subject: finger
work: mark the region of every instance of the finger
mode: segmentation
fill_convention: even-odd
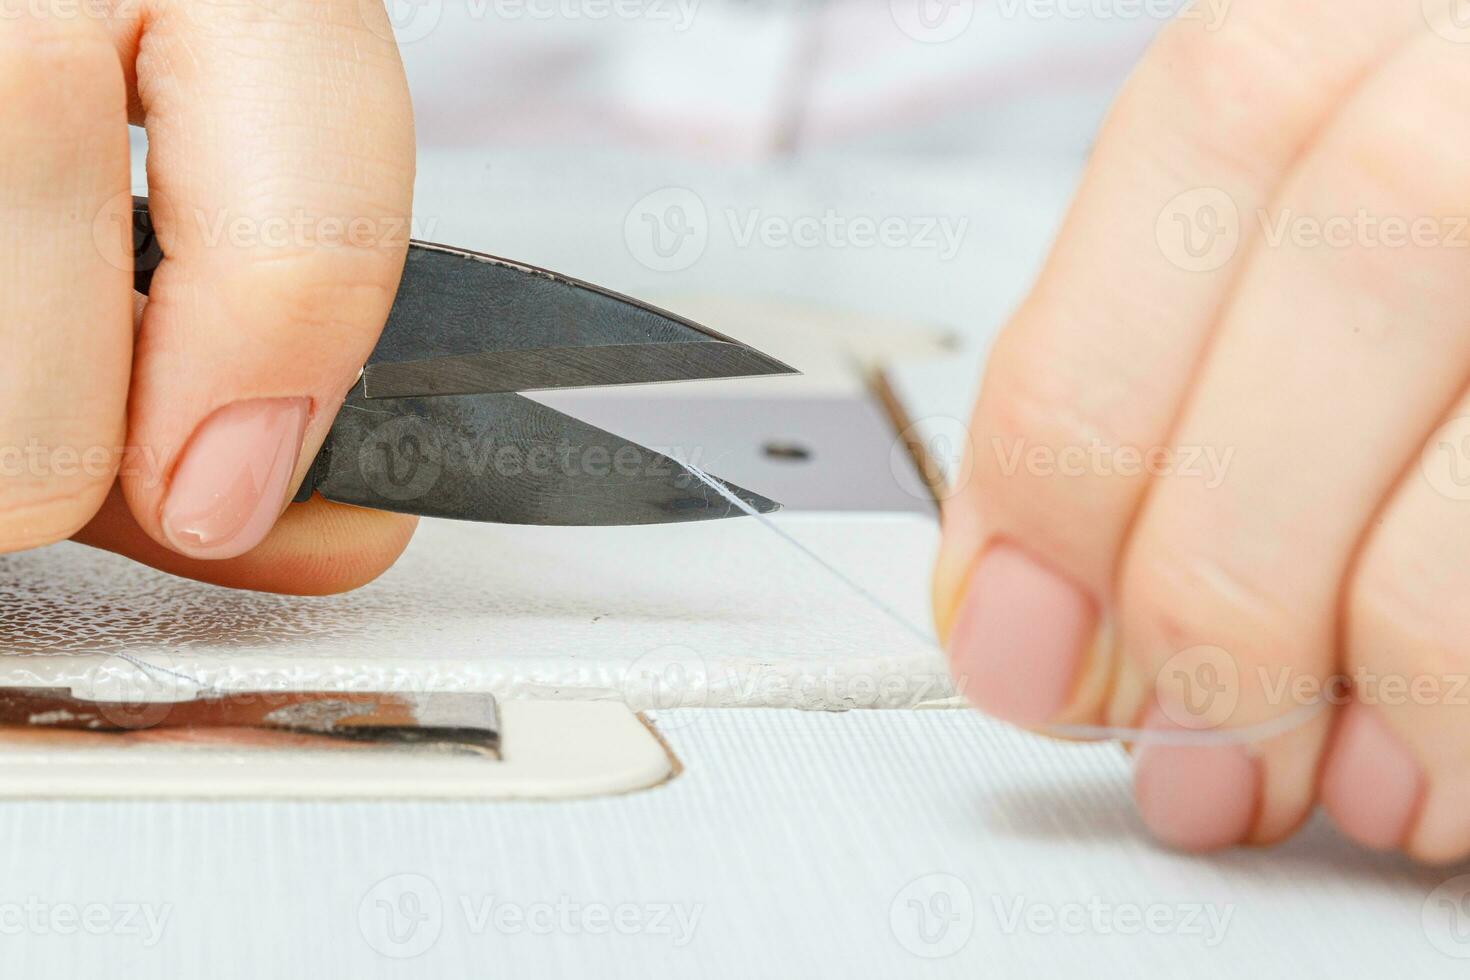
[[[1444,864],[1470,855],[1470,657],[1470,570],[1464,558],[1470,551],[1470,397],[1466,395],[1446,423],[1428,439],[1419,462],[1407,472],[1360,554],[1347,594],[1344,673],[1351,682],[1353,698],[1331,743],[1322,781],[1322,802],[1338,826],[1351,838],[1377,849],[1401,848],[1421,860]]]
[[[263,540],[322,443],[338,407],[375,342],[394,296],[407,244],[413,169],[411,113],[402,72],[382,8],[357,0],[260,4],[196,0],[145,4],[136,62],[138,96],[149,134],[149,188],[155,225],[165,258],[155,273],[137,342],[130,408],[130,442],[151,452],[165,478],[155,481],[124,473],[123,489],[137,522],[155,540],[193,558],[240,556]]]
[[[943,544],[935,582],[936,615],[966,689],[987,712],[1020,723],[1097,720],[1107,695],[1108,670],[1106,637],[1118,552],[1154,469],[1185,464],[1160,453],[1231,285],[1260,234],[1251,223],[1196,257],[1187,251],[1208,229],[1192,229],[1186,242],[1173,219],[1213,214],[1226,223],[1264,206],[1288,169],[1342,98],[1401,37],[1424,23],[1405,6],[1369,1],[1284,3],[1238,3],[1217,33],[1192,20],[1170,25],[1130,80],[1099,139],[1080,192],[1040,280],[995,347],[973,423],[974,477],[945,507]],[[1205,480],[1218,480],[1221,459],[1200,460]]]
[[[7,276],[0,291],[0,487],[0,553],[63,540],[93,515],[113,481],[123,440],[131,341],[129,270],[110,263],[103,254],[119,255],[130,220],[126,209],[129,174],[123,77],[117,55],[102,32],[88,19],[32,11],[0,19],[0,125],[5,146],[0,152],[0,266]],[[110,235],[118,245],[110,253],[98,243]]]
[[[408,544],[417,518],[332,503],[317,497],[287,509],[262,542],[251,551],[232,559],[194,559],[159,544],[138,526],[119,490],[112,492],[91,522],[74,536],[74,540],[123,555],[168,573],[226,587],[298,595],[327,595],[351,590],[372,581],[390,567]]]
[[[1157,699],[1168,721],[1190,725],[1194,702],[1185,684],[1201,651],[1224,651],[1239,682],[1233,710],[1210,713],[1206,723],[1228,729],[1263,724],[1300,708],[1299,691],[1322,691],[1336,666],[1340,594],[1358,544],[1402,471],[1459,391],[1470,355],[1470,254],[1445,233],[1470,219],[1462,194],[1470,175],[1470,136],[1461,123],[1469,106],[1470,62],[1453,46],[1424,30],[1361,87],[1309,152],[1271,204],[1265,220],[1287,231],[1275,245],[1254,252],[1175,432],[1175,445],[1228,447],[1234,453],[1228,477],[1216,488],[1173,474],[1156,478],[1130,539],[1119,578],[1121,656],[1158,680]],[[1137,796],[1144,819],[1163,839],[1188,847],[1274,841],[1290,833],[1310,811],[1331,712],[1323,711],[1296,729],[1246,750],[1143,749],[1137,761]],[[1390,240],[1391,219],[1442,233]]]

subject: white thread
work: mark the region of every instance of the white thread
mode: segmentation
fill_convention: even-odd
[[[920,628],[846,575],[840,570],[791,536],[748,503],[736,495],[722,482],[691,463],[683,462],[684,467],[708,487],[749,516],[753,517],[766,528],[821,567],[837,580],[846,586],[900,626],[926,644],[936,644],[935,637],[929,632]]]
[[[1319,700],[1299,707],[1277,718],[1240,728],[1217,730],[1160,730],[1119,726],[1058,724],[1039,728],[1040,733],[1064,738],[1123,741],[1141,745],[1190,746],[1224,746],[1253,744],[1293,730],[1307,723],[1327,705]],[[815,563],[886,616],[926,644],[935,645],[937,639],[929,632],[919,627],[792,536],[729,489],[724,483],[688,461],[681,460],[682,465],[706,486]]]
[[[1041,729],[1046,734],[1067,738],[1094,740],[1114,739],[1142,744],[1173,746],[1211,746],[1248,745],[1266,740],[1296,729],[1317,715],[1327,705],[1323,700],[1302,705],[1281,716],[1252,725],[1229,729],[1213,730],[1148,730],[1125,727],[1088,725],[1051,725]]]
[[[209,684],[201,679],[177,670],[149,662],[131,654],[109,650],[108,654],[131,664],[147,672],[153,672],[160,673],[189,682],[201,691],[208,690],[215,690],[214,686]]]

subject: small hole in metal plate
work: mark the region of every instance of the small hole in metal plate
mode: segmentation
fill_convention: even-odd
[[[772,459],[790,462],[803,462],[809,460],[813,454],[808,448],[800,444],[792,442],[772,441],[764,444],[763,449],[765,455]]]

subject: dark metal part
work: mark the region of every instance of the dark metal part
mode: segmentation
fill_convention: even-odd
[[[514,393],[368,400],[358,386],[346,400],[333,428],[330,450],[319,458],[313,482],[326,499],[379,509],[433,516],[517,524],[558,525],[630,525],[713,519],[740,515],[741,511],[675,460]],[[729,490],[763,514],[780,506],[756,493],[726,483]]]
[[[478,393],[796,373],[790,367],[699,324],[631,298],[567,276],[488,255],[422,243],[412,243],[388,323],[365,368],[368,397]]]
[[[438,517],[523,524],[590,525],[647,524],[723,518],[743,513],[677,461],[518,395],[515,391],[795,373],[789,366],[684,318],[576,279],[491,256],[411,241],[400,286],[383,333],[294,500],[301,503],[317,491],[329,499],[361,506]],[[161,256],[145,198],[134,198],[135,288],[146,293]],[[728,490],[763,514],[780,508],[774,501],[727,483]],[[696,466],[700,446],[681,447]]]
[[[732,342],[706,341],[523,349],[451,356],[431,360],[369,365],[363,370],[367,398],[526,391],[744,377],[788,373],[789,369],[758,351]]]
[[[270,740],[270,732],[376,745],[432,745],[471,750],[494,756],[499,752],[499,724],[494,698],[491,694],[451,692],[402,695],[372,692],[218,692],[179,702],[104,701],[81,698],[62,688],[32,688],[0,689],[0,728],[19,728],[120,735],[136,732],[179,732],[182,737],[223,734],[242,745],[269,747],[275,744],[301,746],[300,740],[283,743]]]

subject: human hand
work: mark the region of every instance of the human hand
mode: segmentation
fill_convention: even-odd
[[[300,593],[338,592],[371,579],[395,560],[412,533],[413,519],[314,500],[281,512],[312,461],[388,316],[407,248],[414,164],[411,106],[389,21],[377,0],[0,0],[0,193],[4,226],[0,239],[0,554],[73,537],[179,574],[233,586]],[[127,125],[131,120],[149,131],[149,200],[164,258],[145,304],[131,291],[131,204]]]
[[[1450,2],[1240,0],[1213,33],[1201,19],[1170,24],[1130,80],[1105,124],[1079,193],[1039,280],[994,347],[971,428],[973,475],[946,503],[934,605],[957,679],[980,708],[1019,725],[1103,724],[1228,734],[1305,711],[1291,730],[1248,745],[1140,744],[1134,790],[1143,821],[1167,843],[1194,850],[1287,838],[1319,801],[1349,837],[1439,863],[1470,851],[1470,395],[1470,29],[1449,17]]]

